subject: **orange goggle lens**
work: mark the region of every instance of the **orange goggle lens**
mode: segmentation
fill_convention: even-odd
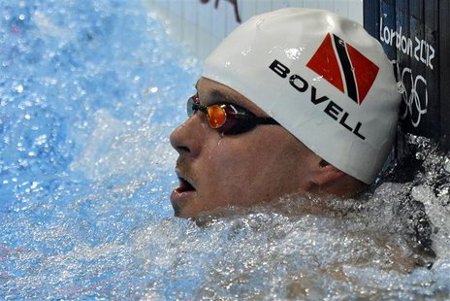
[[[216,129],[221,127],[225,124],[227,117],[227,115],[225,111],[221,106],[217,105],[213,105],[208,107],[207,108],[207,112],[209,125],[213,128]]]

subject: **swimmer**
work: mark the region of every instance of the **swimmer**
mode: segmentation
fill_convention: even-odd
[[[269,202],[287,195],[350,198],[365,190],[376,178],[391,151],[396,131],[401,95],[398,91],[393,69],[379,42],[369,35],[360,24],[326,11],[297,8],[287,8],[253,17],[232,32],[205,61],[203,73],[196,85],[196,93],[187,100],[188,119],[171,134],[170,142],[179,155],[176,166],[179,185],[172,193],[171,200],[176,217],[195,218],[206,212],[225,207],[248,207]]]

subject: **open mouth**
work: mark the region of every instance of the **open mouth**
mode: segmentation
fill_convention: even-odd
[[[196,199],[196,195],[197,191],[195,186],[195,182],[187,178],[183,177],[177,172],[177,176],[179,181],[178,187],[173,190],[170,199],[174,210],[175,216],[183,217],[186,212],[183,211],[188,210],[186,206],[191,203]]]
[[[194,191],[196,190],[192,184],[187,180],[179,176],[178,175],[179,183],[179,187],[175,188],[176,192],[180,193]]]

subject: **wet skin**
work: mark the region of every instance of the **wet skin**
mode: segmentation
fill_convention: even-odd
[[[176,173],[180,180],[179,186],[171,193],[171,200],[176,216],[185,217],[196,217],[200,214],[220,207],[233,206],[247,207],[276,199],[286,194],[307,192],[314,189],[319,163],[321,159],[307,148],[281,126],[273,125],[260,125],[248,132],[237,135],[223,135],[216,130],[209,127],[206,116],[202,112],[198,112],[173,131],[170,137],[171,144],[179,154],[176,166]],[[202,77],[196,85],[199,96],[199,100],[202,105],[207,105],[224,102],[237,104],[258,116],[268,116],[253,103],[242,95],[228,87]]]

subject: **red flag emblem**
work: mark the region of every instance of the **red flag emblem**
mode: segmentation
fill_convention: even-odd
[[[314,71],[359,105],[361,105],[373,84],[380,68],[349,44],[345,42],[336,35],[328,33],[316,52],[307,64],[307,67]]]

